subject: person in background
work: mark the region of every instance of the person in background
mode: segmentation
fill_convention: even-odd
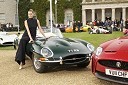
[[[37,26],[39,30],[44,37],[45,37],[43,30],[40,25],[40,24],[39,20],[34,18],[34,12],[31,8],[28,12],[28,19],[24,21],[25,28],[26,28],[25,32],[24,32],[22,37],[20,41],[18,49],[16,53],[15,60],[20,66],[19,69],[22,69],[23,65],[25,65],[25,59],[26,49],[26,45],[29,43],[33,43],[36,37],[36,34]],[[30,56],[33,54],[29,55]]]
[[[74,21],[73,24],[73,32],[76,32],[76,21]]]
[[[128,29],[128,18],[125,22],[125,29]]]
[[[121,30],[120,30],[122,33],[124,25],[123,23],[124,21],[122,18],[120,21],[120,26]]]
[[[9,22],[8,24],[7,22],[5,31],[8,31],[9,29]]]
[[[12,23],[9,23],[9,25],[8,30],[11,31],[12,29]]]
[[[82,22],[78,21],[77,25],[78,29],[78,32],[80,32],[81,23]]]

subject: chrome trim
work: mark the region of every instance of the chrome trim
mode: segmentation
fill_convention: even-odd
[[[43,62],[54,63],[58,63],[63,64],[63,60],[61,56],[60,55],[60,60],[50,61],[47,59],[44,61],[39,60],[37,61]]]
[[[87,47],[92,53],[94,50],[94,46],[89,43],[88,42]],[[91,45],[91,49],[90,47]]]
[[[43,47],[41,50],[41,55],[43,55],[45,57],[45,56],[42,52],[43,49],[47,49],[51,52],[51,56],[46,57],[47,58],[53,57],[54,53],[52,51],[49,47]]]
[[[62,65],[63,64],[63,60],[61,56],[60,55],[60,60],[49,61],[47,58],[45,61],[37,60],[41,62],[54,63],[60,63]],[[88,58],[90,62],[91,58],[90,57],[86,57],[87,60]],[[79,58],[74,58],[77,59],[81,59]],[[66,59],[69,60],[70,60],[70,59]],[[72,60],[73,59],[71,59],[71,60]]]
[[[85,58],[90,60],[89,61],[91,60],[91,57],[87,57]]]
[[[60,60],[52,61],[43,61],[39,60],[37,61],[44,62],[54,63],[57,62],[55,63],[60,62]]]
[[[63,60],[61,56],[60,57],[60,64],[62,65],[63,64]]]
[[[66,59],[63,61],[72,60],[78,60],[83,58],[72,58],[70,59]]]

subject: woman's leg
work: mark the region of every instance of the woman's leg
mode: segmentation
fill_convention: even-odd
[[[26,46],[28,42],[28,40],[21,39],[19,44],[18,51],[17,49],[15,60],[20,66],[25,65],[25,52]]]
[[[22,63],[20,63],[20,65],[19,69],[22,69],[23,67]]]

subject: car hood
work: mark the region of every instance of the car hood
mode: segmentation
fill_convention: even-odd
[[[62,57],[70,55],[79,54],[88,54],[92,52],[85,46],[85,45],[78,41],[73,39],[65,38],[51,38],[46,41],[40,42],[42,41],[38,41],[38,45],[39,44],[43,47],[49,47],[53,52],[55,57],[60,57],[61,56]]]
[[[128,37],[126,36],[122,37],[119,38],[114,40],[110,43],[104,48],[104,51],[116,51],[114,52],[119,51],[124,51],[128,50]]]
[[[0,42],[4,42],[2,43],[7,42],[14,42],[14,39],[18,36],[14,34],[11,35],[0,35],[0,40],[1,38]]]

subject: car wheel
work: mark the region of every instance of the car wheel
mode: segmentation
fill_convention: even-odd
[[[112,34],[112,31],[108,32],[111,34]]]
[[[77,67],[85,68],[90,64],[90,60],[89,62],[81,63],[77,64]]]
[[[40,61],[37,60],[39,59],[34,57],[34,55],[32,59],[34,70],[38,73],[43,73],[47,71],[47,66],[43,65]]]
[[[14,48],[16,51],[18,47],[15,45],[14,44]]]
[[[96,30],[96,33],[99,34],[100,34],[100,30]]]
[[[88,30],[89,34],[92,34],[92,31],[89,27]]]
[[[109,30],[109,33],[112,34],[112,30]]]

